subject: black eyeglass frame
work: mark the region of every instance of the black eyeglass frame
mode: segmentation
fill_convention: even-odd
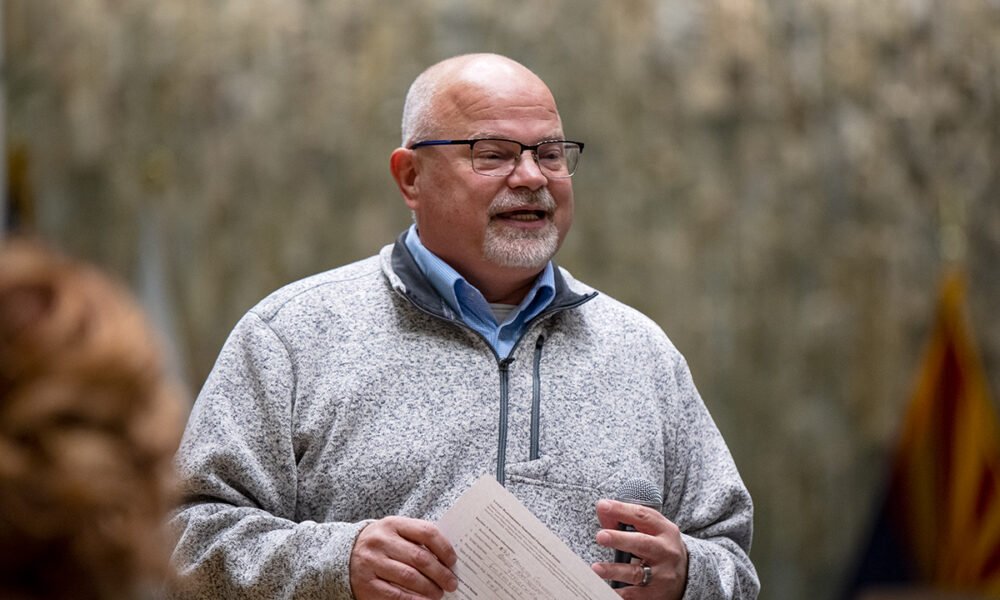
[[[549,144],[575,144],[579,149],[579,153],[583,154],[585,143],[571,140],[546,140],[534,145],[527,145],[517,141],[504,138],[478,138],[465,140],[427,140],[413,143],[407,148],[412,150],[422,147],[457,145],[468,145],[471,153],[475,143],[483,141],[501,141],[516,144],[521,148],[514,165],[514,169],[505,175],[495,175],[474,171],[478,174],[491,177],[508,177],[518,165],[521,157],[526,149],[531,151],[533,159],[538,165],[538,147]],[[564,179],[571,177],[575,172],[576,166],[575,164],[572,172],[565,176],[550,175],[555,178]],[[470,157],[474,168],[474,160]]]

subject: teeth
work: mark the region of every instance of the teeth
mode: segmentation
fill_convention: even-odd
[[[502,217],[508,219],[522,221],[533,221],[541,219],[542,215],[537,212],[513,212],[500,215]]]

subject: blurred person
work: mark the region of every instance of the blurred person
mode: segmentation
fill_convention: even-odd
[[[175,518],[180,537],[174,556],[182,584],[177,595],[187,598],[281,598],[436,599],[457,588],[454,548],[433,524],[477,478],[491,473],[604,578],[630,584],[617,593],[633,600],[755,598],[760,584],[748,556],[752,530],[752,502],[725,444],[693,384],[687,363],[660,329],[647,317],[578,281],[551,261],[570,228],[575,207],[571,180],[584,144],[566,140],[556,104],[547,86],[529,69],[503,56],[478,54],[454,57],[428,68],[410,87],[403,111],[403,145],[390,155],[390,170],[416,222],[376,256],[289,284],[260,302],[235,326],[193,408],[178,457],[185,499]],[[665,498],[660,510],[609,500],[622,483],[634,477],[652,482]],[[612,563],[614,549],[632,552],[640,561]],[[636,532],[618,531],[618,523],[635,525]]]
[[[93,268],[72,261],[36,244],[21,240],[0,244],[0,557],[0,597],[12,599],[122,599],[154,597],[169,573],[169,540],[165,520],[175,498],[172,459],[180,437],[183,420],[179,398],[165,376],[154,337],[141,312],[126,291]]]

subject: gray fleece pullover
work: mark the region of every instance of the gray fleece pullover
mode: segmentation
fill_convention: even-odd
[[[612,496],[624,480],[640,476],[662,487],[664,514],[679,526],[690,556],[686,600],[755,598],[760,584],[748,556],[752,527],[752,502],[723,440],[697,392],[684,359],[658,327],[643,315],[558,271],[554,304],[534,319],[508,359],[500,361],[483,338],[460,323],[422,275],[399,240],[376,256],[290,284],[259,303],[234,328],[193,408],[178,456],[185,501],[172,520],[180,535],[173,558],[182,576],[175,595],[185,598],[353,598],[347,569],[355,537],[368,521],[393,514],[436,521],[479,476],[490,472],[586,562],[612,561],[612,551],[596,545],[596,500]]]

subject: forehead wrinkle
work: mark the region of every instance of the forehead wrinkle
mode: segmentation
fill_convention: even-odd
[[[469,139],[499,139],[519,142],[528,146],[539,144],[548,141],[562,140],[563,136],[562,130],[553,130],[553,132],[542,135],[533,140],[519,140],[511,138],[510,135],[494,130],[485,129],[473,131],[469,133]]]
[[[530,145],[545,140],[561,138],[563,134],[561,119],[548,94],[548,99],[541,98],[536,102],[526,101],[519,98],[509,104],[491,94],[480,86],[463,85],[450,89],[449,93],[439,98],[438,110],[437,114],[441,123],[464,124],[472,126],[462,134],[473,138],[488,137],[512,139],[508,128],[494,127],[490,123],[502,124],[506,122],[530,122],[544,125],[543,131],[531,140],[516,140]]]
[[[536,113],[542,110],[547,118],[559,120],[559,111],[553,106],[547,106],[541,102],[515,102],[504,105],[503,110],[508,113],[513,113],[515,118],[541,118]],[[487,113],[497,107],[495,99],[485,95],[466,103],[455,101],[455,107],[463,114],[474,119],[483,113]],[[516,117],[521,113],[524,117]]]

